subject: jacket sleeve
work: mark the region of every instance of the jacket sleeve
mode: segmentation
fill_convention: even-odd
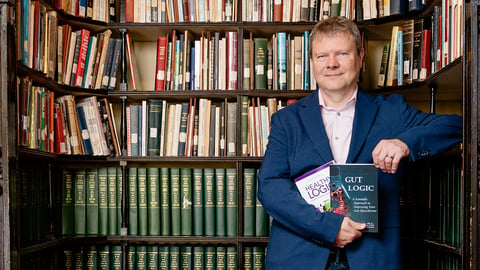
[[[337,234],[343,220],[342,216],[330,212],[322,213],[313,206],[306,203],[298,191],[295,184],[291,178],[289,159],[289,148],[295,144],[297,138],[292,138],[294,132],[289,132],[293,125],[289,125],[286,129],[286,120],[282,121],[277,114],[273,114],[271,121],[271,128],[268,145],[266,151],[258,177],[258,197],[268,214],[278,223],[308,240],[324,245],[328,246],[332,245],[335,240]]]
[[[408,105],[402,96],[392,95],[390,102],[394,103],[392,107],[398,108],[397,114],[400,118],[403,125],[403,131],[399,131],[397,138],[401,140],[407,144],[410,150],[410,159],[413,161],[437,154],[445,150],[462,141],[462,117],[454,114],[436,114],[426,113]]]

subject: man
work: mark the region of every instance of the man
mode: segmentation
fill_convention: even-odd
[[[441,152],[462,141],[462,120],[460,116],[428,114],[409,106],[401,95],[373,97],[358,89],[357,84],[364,54],[360,32],[354,23],[342,17],[333,17],[317,24],[311,32],[310,41],[312,69],[318,88],[314,93],[272,115],[269,142],[258,177],[259,184],[258,196],[267,212],[273,219],[266,259],[267,269],[401,269],[399,229],[399,196],[403,165],[408,160],[412,161]],[[333,159],[337,163],[374,163],[378,169],[379,193],[379,233],[362,233],[366,225],[330,212],[319,212],[314,206],[307,204],[298,191],[293,180],[308,171]]]

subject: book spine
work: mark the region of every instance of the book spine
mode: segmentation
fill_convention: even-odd
[[[117,230],[117,196],[118,198],[117,189],[117,168],[113,167],[107,167],[107,174],[108,196],[108,214],[107,221],[108,219],[107,235],[116,235],[120,233]]]
[[[108,215],[109,210],[108,205],[109,188],[108,185],[108,171],[106,167],[98,168],[98,235],[107,235],[109,222]]]
[[[192,170],[189,168],[180,168],[180,194],[181,206],[180,211],[181,215],[180,219],[181,223],[181,235],[187,236],[192,235]]]
[[[232,246],[228,246],[226,250],[226,259],[227,263],[226,265],[228,270],[238,269],[237,258],[237,253],[236,248]]]
[[[214,184],[215,185],[216,199],[215,207],[216,233],[217,236],[226,236],[226,202],[225,204],[226,196],[226,187],[225,168],[215,168],[215,176],[216,180]]]
[[[170,227],[171,229],[170,223],[171,219],[170,198],[170,186],[169,169],[161,167],[160,170],[160,183],[161,201],[160,205],[161,209],[160,214],[160,219],[161,235],[163,236],[170,235]]]
[[[75,220],[74,227],[74,234],[79,235],[84,235],[86,232],[86,174],[85,170],[80,170],[75,171],[74,186],[74,222]]]
[[[122,253],[121,246],[111,246],[110,249],[110,260],[111,270],[121,270],[122,268]]]
[[[159,253],[159,258],[158,263],[159,269],[169,269],[170,265],[170,258],[169,254],[170,254],[169,250],[169,246],[159,246],[158,255]]]
[[[268,234],[268,217],[263,206],[259,200],[257,195],[256,197],[255,212],[255,235],[258,236],[267,236]],[[258,182],[257,180],[255,184],[256,190],[258,190]],[[255,174],[258,175],[258,172]],[[253,178],[256,179],[256,177]]]
[[[192,198],[192,223],[193,235],[198,236],[203,236],[204,234],[204,188],[203,169],[199,168],[193,168],[193,181],[192,186],[193,184],[192,193],[193,191]]]
[[[160,156],[160,135],[161,123],[162,113],[163,101],[156,99],[150,99],[148,109],[148,141],[147,156]]]
[[[92,235],[98,234],[99,230],[99,222],[98,218],[99,214],[99,199],[98,174],[98,170],[94,168],[86,169],[86,229],[86,233]]]
[[[180,265],[180,269],[191,269],[193,268],[192,263],[193,256],[192,247],[190,246],[182,246],[180,250],[180,255],[181,253],[180,260],[181,260]]]
[[[72,235],[74,231],[74,200],[76,193],[74,193],[74,185],[73,178],[74,176],[72,171],[68,169],[63,169],[63,182],[62,205],[62,235]]]
[[[255,56],[254,60],[255,74],[254,79],[255,85],[254,89],[267,89],[267,73],[266,75],[267,67],[267,53],[268,55],[267,46],[267,39],[263,38],[254,38],[254,52]]]
[[[148,231],[148,221],[147,198],[147,168],[143,167],[139,167],[137,170],[137,185],[138,195],[137,193],[138,199],[138,235],[143,236],[147,235]]]
[[[208,246],[206,247],[205,248],[205,269],[211,270],[216,269],[217,269],[216,260],[216,247],[212,246]]]
[[[181,229],[181,197],[180,191],[181,187],[180,182],[180,168],[170,168],[170,172],[171,204],[171,235],[176,236],[180,236],[182,232]]]
[[[160,189],[159,191],[160,185],[160,177],[158,168],[147,168],[147,203],[148,235],[160,235]]]
[[[204,183],[203,196],[205,201],[204,206],[204,235],[209,236],[215,236],[216,232],[216,217],[215,213],[216,209],[215,178],[215,170],[212,168],[204,168]]]
[[[119,235],[122,227],[122,196],[123,192],[122,190],[123,186],[122,175],[122,171],[120,167],[116,167],[116,186],[117,188],[116,209],[117,216],[116,231]]]
[[[226,236],[237,236],[237,210],[238,206],[237,191],[237,174],[235,168],[226,168],[226,192],[225,196],[226,200]]]
[[[237,113],[237,104],[233,102],[228,102],[227,105],[227,138],[227,156],[235,156],[237,152],[236,147],[237,138],[236,137],[237,131],[236,133]]]
[[[159,251],[159,247],[157,246],[148,246],[147,249],[147,262],[145,270],[146,269],[159,269],[158,267]]]
[[[243,173],[243,236],[255,236],[255,213],[256,201],[255,178],[254,180],[255,174],[255,169],[251,168],[244,168]]]
[[[137,168],[132,167],[128,169],[128,195],[129,201],[128,226],[128,230],[129,235],[138,235],[138,198],[137,175]]]

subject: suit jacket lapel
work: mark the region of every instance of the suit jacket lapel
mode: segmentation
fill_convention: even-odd
[[[349,150],[346,163],[350,163],[354,162],[357,158],[362,148],[363,144],[366,139],[368,134],[375,119],[378,108],[378,105],[374,103],[368,99],[369,96],[359,90],[355,107],[355,114],[353,123],[352,134]]]
[[[330,146],[323,123],[321,116],[320,106],[318,100],[318,89],[314,94],[307,97],[303,102],[302,106],[299,111],[299,115],[303,125],[304,125],[306,132],[310,139],[313,143],[313,146],[320,155],[325,162],[333,160],[333,156],[331,151]]]

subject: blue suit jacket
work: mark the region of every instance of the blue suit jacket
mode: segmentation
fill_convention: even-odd
[[[312,94],[281,110],[272,116],[270,133],[268,145],[258,177],[258,196],[267,212],[273,219],[266,259],[267,269],[325,269],[329,253],[344,217],[331,213],[321,213],[303,200],[292,180],[302,174],[333,159],[332,154],[321,116],[317,90]],[[438,153],[461,141],[462,131],[462,118],[457,115],[439,115],[424,113],[408,105],[401,95],[392,95],[386,98],[382,96],[375,97],[358,90],[350,147],[346,163],[372,163],[372,151],[381,139],[398,138],[407,144],[410,150],[410,161]],[[399,232],[400,218],[399,199],[402,170],[403,166],[401,163],[397,174],[386,174],[379,171],[379,234],[365,234],[361,237],[345,247],[351,269],[400,269],[401,265]]]

